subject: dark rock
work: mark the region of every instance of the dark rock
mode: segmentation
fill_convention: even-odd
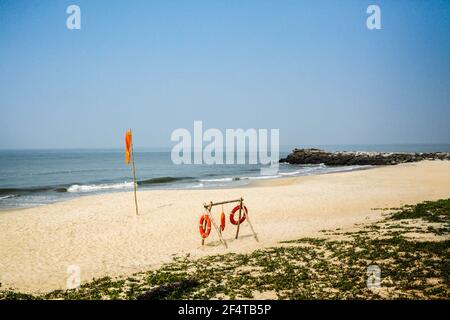
[[[149,291],[137,297],[137,300],[147,300],[160,299],[166,296],[175,291],[185,290],[191,288],[195,287],[199,285],[198,281],[190,279],[186,279],[181,281],[162,285],[152,289]]]
[[[329,152],[314,148],[308,149],[296,149],[285,158],[280,159],[279,163],[302,164],[324,164],[330,166],[370,165],[393,165],[401,163],[415,162],[425,160],[450,160],[450,153],[443,152],[421,153],[399,153],[377,152],[361,152],[355,151]]]

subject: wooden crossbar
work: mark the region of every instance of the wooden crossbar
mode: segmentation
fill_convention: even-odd
[[[235,200],[231,200],[229,201],[218,202],[214,203],[212,202],[208,204],[204,204],[204,206],[207,210],[210,207],[218,205],[221,205],[230,203],[239,202],[244,199],[239,199]]]

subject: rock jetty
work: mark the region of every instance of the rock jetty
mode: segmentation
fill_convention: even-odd
[[[402,163],[415,162],[425,160],[450,160],[450,153],[446,152],[418,153],[405,153],[371,152],[348,151],[336,152],[329,152],[319,149],[311,148],[309,149],[295,149],[285,158],[280,159],[279,163],[300,164],[324,164],[328,166],[366,165],[394,165]]]

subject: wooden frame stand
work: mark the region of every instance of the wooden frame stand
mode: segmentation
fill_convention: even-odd
[[[242,214],[244,214],[247,221],[250,226],[251,230],[256,241],[259,242],[258,238],[250,221],[246,210],[243,210],[244,206],[244,198],[233,200],[213,203],[213,202],[203,204],[204,207],[211,221],[211,222],[218,234],[221,242],[227,249],[228,246],[225,240],[222,236],[222,233],[220,228],[215,221],[211,213],[212,207],[215,206],[227,204],[232,203],[239,203],[239,216],[237,224],[237,228],[235,238],[236,240],[239,235]],[[202,238],[202,245],[204,245],[205,238]]]

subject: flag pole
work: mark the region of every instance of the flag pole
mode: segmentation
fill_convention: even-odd
[[[134,195],[135,201],[136,215],[138,215],[138,211],[137,194],[137,187],[135,171],[134,151],[133,143],[133,139],[131,139],[131,151],[132,165],[132,169],[134,185]],[[130,128],[130,132],[131,134],[131,130]]]

